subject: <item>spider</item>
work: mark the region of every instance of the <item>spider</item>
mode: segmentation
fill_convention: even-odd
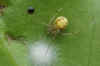
[[[47,24],[48,29],[47,33],[48,31],[48,35],[52,35],[54,38],[59,34],[63,33],[63,31],[67,28],[69,23],[68,19],[64,16],[60,16],[56,17],[59,13],[60,11],[61,13],[62,9],[63,8],[58,9],[56,13],[51,19],[49,23],[50,24]],[[72,35],[72,33],[64,33],[67,35]]]

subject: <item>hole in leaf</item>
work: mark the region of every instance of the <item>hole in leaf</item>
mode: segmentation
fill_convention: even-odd
[[[33,14],[35,11],[36,10],[32,7],[29,7],[28,10],[28,14]]]

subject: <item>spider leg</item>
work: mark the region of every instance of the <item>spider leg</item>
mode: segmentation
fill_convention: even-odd
[[[48,26],[48,27],[52,25],[52,23],[56,17],[59,13],[60,12],[64,9],[63,8],[59,8],[56,12],[54,16],[51,16],[53,17],[49,20],[49,24],[43,23],[41,24]]]
[[[72,32],[68,33],[62,33],[62,35],[76,35],[80,33],[81,32]]]
[[[60,12],[64,9],[63,8],[59,8],[56,12],[54,16],[53,15],[49,22],[49,24],[53,24],[52,23],[56,17],[59,13]]]

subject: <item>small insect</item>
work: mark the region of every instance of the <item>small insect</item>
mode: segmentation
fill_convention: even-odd
[[[57,17],[55,21],[50,25],[48,29],[49,33],[55,36],[57,36],[55,35],[61,32],[65,29],[66,29],[66,28],[68,25],[68,19],[67,18],[63,16],[58,16],[60,17]]]
[[[65,30],[69,23],[67,18],[63,16],[55,17],[59,14],[57,13],[61,11],[61,9],[59,10],[58,11],[55,16],[53,16],[48,25],[48,34],[52,35],[52,36],[56,37],[56,35],[61,33]]]
[[[27,12],[29,13],[27,14],[33,14],[35,10],[33,7],[29,7]]]

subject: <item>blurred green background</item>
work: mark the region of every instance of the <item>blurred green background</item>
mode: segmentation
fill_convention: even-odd
[[[99,6],[99,0],[6,0],[0,0],[0,3],[3,3],[8,5],[8,7],[6,8],[3,16],[0,16],[0,59],[0,66],[100,66],[100,37],[99,33],[100,33],[99,29],[100,23],[99,15],[100,11]],[[70,35],[60,36],[60,35],[54,40],[51,39],[51,37],[48,37],[46,32],[47,28],[44,24],[48,24],[50,20],[55,14],[57,9],[60,9],[58,8],[63,8],[63,10],[56,16],[63,16],[67,17],[69,21],[69,25],[65,32],[80,32],[76,35]],[[40,61],[36,62],[34,56],[34,47],[36,43],[36,45],[41,44],[45,44],[50,47],[49,48],[48,51],[51,51],[50,54],[50,55],[54,54],[53,55],[55,58],[52,60],[51,56],[50,57],[52,62],[49,62],[47,56],[43,58],[47,58],[46,61],[48,61],[46,65],[46,63],[41,63]],[[12,38],[16,38],[18,40],[10,40],[10,44],[8,44],[6,36],[6,32],[11,35]],[[31,5],[35,10],[34,14],[31,15],[26,12]],[[33,50],[31,51],[32,46],[33,46]],[[41,58],[42,56],[38,58],[42,59]],[[38,51],[39,52],[41,53],[42,52]],[[45,53],[45,48],[44,51]],[[33,55],[30,54],[32,54],[33,52]]]

